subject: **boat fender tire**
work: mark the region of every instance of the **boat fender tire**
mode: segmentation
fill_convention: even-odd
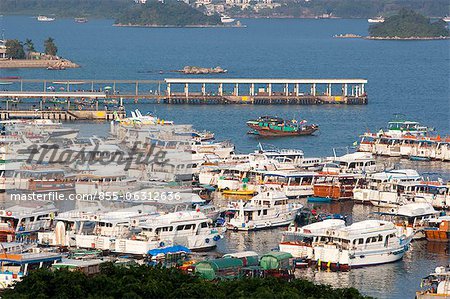
[[[206,238],[205,241],[207,244],[211,241],[210,240],[209,238]]]
[[[160,247],[164,247],[165,245],[165,243],[164,242],[160,242],[159,245]]]
[[[218,235],[217,235],[213,237],[213,240],[216,241],[220,240],[220,236]]]
[[[238,232],[238,228],[237,227],[233,227],[233,230],[234,232]]]

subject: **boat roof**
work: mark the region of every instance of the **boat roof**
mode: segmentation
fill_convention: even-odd
[[[6,262],[23,265],[21,264],[38,263],[43,262],[60,260],[62,259],[62,255],[58,253],[50,252],[43,252],[39,253],[27,253],[17,254],[7,253],[9,254],[4,253],[0,254],[0,262]]]
[[[333,158],[333,161],[338,162],[348,162],[361,161],[374,160],[374,158],[372,154],[371,153],[361,152],[354,152],[356,153],[352,153],[346,154],[342,156]]]
[[[371,220],[366,220],[354,223],[351,225],[341,229],[339,230],[350,235],[358,235],[366,233],[368,233],[380,230],[384,230],[395,229],[395,225],[391,222],[382,220],[378,220],[370,219]]]
[[[67,258],[60,260],[62,261],[55,264],[51,266],[55,268],[66,267],[86,267],[91,266],[98,265],[105,262],[104,260],[98,259],[80,260],[82,259],[68,259]]]
[[[400,179],[404,178],[405,179],[419,179],[421,178],[419,174],[416,170],[412,169],[397,169],[399,170],[394,170],[376,173],[375,173],[371,175],[371,179],[376,180],[383,180]]]
[[[243,258],[252,256],[256,256],[257,257],[258,255],[259,254],[254,251],[244,251],[240,252],[230,253],[224,255],[223,258],[231,257],[236,258]]]
[[[151,228],[157,226],[164,225],[177,224],[181,224],[184,222],[188,222],[206,220],[210,219],[203,213],[199,211],[183,211],[181,212],[175,212],[157,216],[157,217],[152,218],[149,222],[141,223],[140,222],[139,226],[145,228]]]
[[[31,206],[16,205],[11,207],[4,210],[0,210],[0,216],[5,217],[13,217],[11,218],[24,217],[31,216],[37,214],[42,214],[54,212],[58,211],[58,209],[51,203],[52,204],[47,204],[40,206],[35,206],[31,207]]]
[[[388,212],[375,212],[376,214],[385,215],[399,216],[410,217],[416,217],[430,215],[437,214],[440,212],[435,210],[431,204],[427,203],[411,203],[404,205],[400,206],[396,209],[394,208],[392,209]]]
[[[288,177],[295,177],[314,176],[318,174],[314,172],[310,172],[292,171],[280,171],[276,170],[278,171],[259,171],[265,176],[269,176]]]

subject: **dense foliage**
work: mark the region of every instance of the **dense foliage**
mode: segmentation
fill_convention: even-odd
[[[222,24],[219,15],[209,16],[205,15],[200,11],[183,2],[181,2],[174,0],[170,0],[163,3],[158,1],[149,1],[145,4],[136,5],[123,12],[116,20],[116,24],[148,25],[167,25],[176,26],[199,25],[213,25]]]
[[[25,298],[225,298],[287,298],[291,299],[300,298],[364,298],[357,290],[352,288],[342,289],[336,289],[323,285],[317,285],[305,280],[297,280],[289,282],[274,278],[258,279],[250,279],[216,282],[209,282],[193,276],[185,274],[176,269],[156,268],[150,268],[146,266],[135,266],[128,268],[117,266],[109,263],[103,265],[100,274],[90,277],[80,272],[70,272],[66,270],[51,271],[43,269],[32,272],[16,285],[14,289],[5,291],[1,297],[5,299],[12,298],[16,299]]]
[[[277,0],[273,2],[282,3],[281,7],[273,9],[264,9],[256,12],[252,9],[241,10],[237,7],[232,8],[226,12],[229,15],[262,16],[280,16],[303,17],[311,17],[321,15],[327,13],[337,17],[350,18],[363,18],[374,17],[378,15],[389,16],[403,8],[412,9],[427,16],[438,16],[442,17],[450,14],[450,2],[446,0],[341,0],[315,0],[311,1],[297,0]],[[9,14],[36,15],[40,14],[47,15],[54,15],[58,17],[77,17],[84,16],[91,17],[116,18],[120,16],[122,12],[136,6],[133,0],[19,0],[0,0],[0,13],[5,15]]]
[[[275,15],[281,16],[306,17],[320,16],[324,14],[328,14],[335,17],[348,18],[365,18],[374,17],[380,15],[386,16],[391,15],[403,8],[412,9],[428,16],[433,16],[442,17],[450,13],[450,2],[446,0],[390,0],[315,0],[311,1],[293,0],[279,0],[283,5],[274,9],[266,9],[262,10],[256,14],[252,12],[243,14],[272,16]]]
[[[5,44],[6,48],[6,56],[13,59],[23,59],[25,58],[25,54],[23,44],[19,40],[15,39],[16,40],[7,40]]]
[[[404,9],[399,12],[399,14],[385,19],[385,22],[372,25],[369,28],[369,34],[373,37],[399,37],[403,38],[416,37],[432,37],[449,36],[449,31],[446,27],[446,23],[442,20],[431,23],[429,19],[413,11]]]
[[[119,13],[133,4],[133,0],[19,0],[0,0],[0,13],[6,15],[10,14],[21,15],[31,15],[35,16],[40,15],[63,17],[78,17],[87,16],[92,17],[113,18],[119,15]]]

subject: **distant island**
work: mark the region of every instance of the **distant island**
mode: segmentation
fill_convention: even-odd
[[[63,70],[67,68],[77,68],[80,66],[68,60],[57,56],[58,49],[53,38],[50,37],[44,41],[44,52],[40,52],[36,51],[33,41],[30,39],[26,39],[26,41],[22,42],[16,39],[0,40],[0,69],[5,68],[46,68],[49,70]]]
[[[397,40],[406,39],[410,40],[413,39],[444,39],[449,38],[450,33],[446,26],[447,24],[442,20],[431,22],[430,19],[411,10],[403,9],[396,15],[386,18],[384,22],[374,24],[369,27],[369,34],[368,39],[393,39]]]
[[[412,1],[398,0],[306,0],[299,1],[295,0],[216,0],[212,1],[196,0],[187,1],[192,8],[208,16],[223,14],[232,18],[364,18],[368,18],[380,15],[387,16],[393,15],[402,8],[410,9],[429,17],[443,17],[449,13],[448,0],[416,0]],[[0,13],[4,15],[29,15],[33,16],[42,15],[55,17],[56,19],[82,17],[91,19],[98,18],[104,18],[124,21],[124,12],[130,12],[141,3],[156,0],[85,0],[81,1],[67,0],[0,0]],[[137,14],[135,18],[145,19],[148,17]],[[193,17],[187,14],[188,19]],[[217,16],[212,19],[217,21]]]
[[[222,24],[220,15],[216,14],[208,16],[200,11],[185,3],[180,1],[171,0],[162,2],[152,0],[142,4],[137,4],[122,12],[116,20],[114,25],[123,26],[137,26],[160,27],[164,26],[173,27],[202,26],[217,26]]]

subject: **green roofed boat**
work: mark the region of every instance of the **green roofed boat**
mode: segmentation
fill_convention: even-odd
[[[268,116],[263,116],[256,119],[247,121],[247,125],[253,130],[247,133],[267,137],[292,136],[311,135],[319,129],[318,125],[314,124],[310,125],[306,125],[307,120],[298,121],[294,119],[292,120],[285,120],[281,118]]]

